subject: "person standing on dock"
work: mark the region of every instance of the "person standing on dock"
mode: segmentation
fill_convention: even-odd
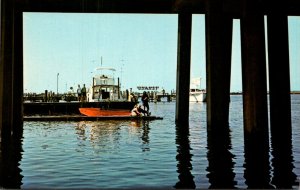
[[[149,102],[148,104],[149,100],[149,97],[147,93],[145,92],[147,91],[144,91],[142,97],[143,107],[144,105],[144,110],[148,112],[149,114]]]
[[[79,83],[78,85],[77,91],[78,99],[79,103],[81,99],[81,89]]]
[[[86,88],[84,83],[83,86],[81,90],[82,101],[85,102],[86,100]]]

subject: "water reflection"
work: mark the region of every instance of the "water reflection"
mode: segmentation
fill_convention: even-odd
[[[5,189],[7,188],[20,189],[22,184],[22,180],[23,176],[21,175],[21,171],[22,171],[19,167],[19,162],[20,162],[22,158],[22,154],[21,153],[23,152],[22,147],[22,135],[18,135],[18,137],[10,137],[12,138],[6,141],[5,142],[2,138],[0,154],[0,188],[4,188]]]
[[[138,120],[126,121],[118,121],[112,120],[114,121],[107,121],[103,122],[97,121],[98,122],[85,121],[79,122],[76,127],[76,131],[78,143],[78,147],[84,148],[86,141],[90,142],[95,152],[100,154],[100,150],[108,150],[109,148],[114,149],[118,149],[120,144],[121,138],[122,137],[121,130],[125,130],[129,133],[136,136],[141,139],[142,143],[141,147],[142,151],[150,151],[149,144],[149,131],[150,133],[149,121]]]
[[[244,129],[244,133],[245,138],[244,142],[245,146],[244,147],[244,154],[245,158],[244,169],[245,167],[244,174],[245,182],[248,188],[254,189],[252,188],[259,189],[274,188],[270,183],[270,174],[269,151],[269,146],[268,135],[267,130],[258,130],[250,132]]]
[[[177,167],[177,171],[179,175],[178,177],[179,181],[176,183],[174,187],[179,189],[180,188],[184,188],[191,189],[196,187],[194,180],[194,176],[191,173],[191,172],[193,168],[191,163],[192,157],[193,156],[190,152],[191,148],[190,146],[189,133],[189,126],[176,126],[176,134],[177,154],[176,158],[178,162]]]
[[[273,184],[277,187],[275,188],[288,189],[292,189],[294,185],[298,185],[296,181],[297,177],[295,173],[293,173],[293,169],[294,167],[293,162],[294,162],[292,150],[292,140],[291,133],[289,132],[285,133],[281,130],[276,133],[275,134],[276,130],[273,130],[272,133],[271,140],[272,150],[271,152],[273,157],[272,161],[273,171],[272,185]],[[280,127],[273,124],[273,128],[281,129],[280,128]]]
[[[141,136],[142,142],[142,147],[141,147],[143,152],[148,151],[150,151],[150,147],[149,145],[150,141],[149,134],[150,132],[149,121],[133,121],[140,124],[139,126],[142,126],[142,132]]]
[[[229,151],[232,149],[231,144],[230,130],[228,125],[223,126],[212,127],[211,125],[207,131],[207,158],[209,163],[207,169],[208,173],[207,176],[211,185],[209,188],[228,188],[233,189],[237,183],[234,181],[235,173],[233,172],[234,164],[233,159],[235,156]]]

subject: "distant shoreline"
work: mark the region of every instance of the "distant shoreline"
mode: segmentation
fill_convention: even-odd
[[[240,92],[231,92],[230,95],[241,95],[244,93]],[[290,94],[300,94],[300,91],[291,91]],[[269,92],[268,93],[269,95]]]

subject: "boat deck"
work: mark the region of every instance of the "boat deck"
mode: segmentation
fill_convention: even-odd
[[[144,116],[140,117],[130,116],[107,116],[95,117],[91,117],[80,115],[56,115],[54,116],[25,116],[23,117],[23,121],[94,121],[113,120],[160,120],[164,119],[162,117],[152,116]]]

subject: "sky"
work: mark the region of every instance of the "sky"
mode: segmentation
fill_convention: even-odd
[[[111,73],[116,77],[120,78],[122,90],[131,88],[137,92],[137,86],[159,86],[159,90],[165,89],[167,93],[176,88],[177,46],[178,14],[120,14],[64,13],[23,13],[24,67],[24,93],[33,92],[40,93],[47,90],[62,93],[67,92],[71,86],[76,88],[78,84],[88,86],[92,85],[92,78],[95,73],[95,68],[102,66],[115,68],[117,72]],[[201,77],[201,89],[206,87],[205,53],[205,16],[193,14],[192,29],[191,74],[191,78]],[[300,90],[300,17],[289,17],[290,60],[291,82],[291,90]],[[233,22],[231,92],[242,91],[241,77],[240,22],[236,18]]]

